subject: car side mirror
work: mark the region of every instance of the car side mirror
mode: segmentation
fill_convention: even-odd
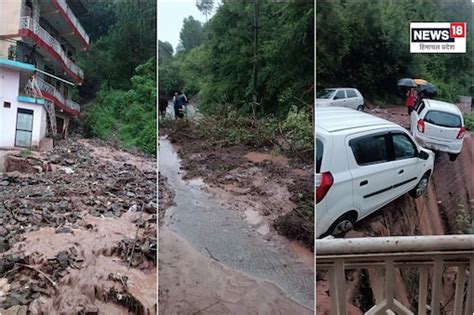
[[[423,160],[428,160],[429,156],[430,155],[426,152],[422,150],[421,150],[418,155],[419,158]]]

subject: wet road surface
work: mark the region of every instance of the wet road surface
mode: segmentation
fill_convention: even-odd
[[[184,238],[196,249],[201,253],[221,263],[255,277],[267,280],[277,285],[296,301],[310,308],[314,308],[314,270],[300,259],[292,254],[290,242],[279,242],[266,240],[252,229],[248,222],[234,211],[229,210],[214,199],[202,189],[205,185],[202,181],[196,180],[187,182],[182,180],[178,157],[169,141],[164,139],[160,139],[160,171],[162,175],[166,176],[169,184],[175,191],[175,201],[176,205],[168,210],[165,217],[166,227],[177,233]]]

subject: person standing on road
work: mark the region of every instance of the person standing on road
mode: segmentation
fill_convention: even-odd
[[[180,96],[178,92],[175,92],[175,94],[173,98],[175,115],[175,119],[180,119],[184,117],[184,106],[183,97]]]
[[[411,115],[412,110],[413,111],[416,101],[417,97],[417,93],[415,88],[411,88],[407,93],[406,104],[408,112],[408,115]]]
[[[163,120],[165,118],[167,106],[168,106],[168,101],[165,95],[161,94],[159,98],[159,108],[160,116]]]

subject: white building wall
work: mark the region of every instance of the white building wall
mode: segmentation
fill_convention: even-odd
[[[46,111],[43,106],[44,105],[20,102],[17,100],[19,88],[20,74],[18,71],[11,70],[4,68],[0,68],[0,148],[11,148],[15,147],[15,140],[17,113],[19,108],[33,110],[32,148],[39,147],[40,141],[46,136]],[[11,103],[11,108],[5,108],[3,102],[7,102]]]
[[[13,36],[14,39],[18,39],[20,37],[12,35],[18,34],[19,30],[20,20],[21,0],[0,0],[0,36]],[[8,57],[8,49],[13,43],[1,40],[0,41],[0,57]]]

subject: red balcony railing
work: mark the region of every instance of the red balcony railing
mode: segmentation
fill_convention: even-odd
[[[31,34],[34,40],[41,46],[47,46],[45,48],[62,64],[67,72],[77,81],[82,82],[84,78],[84,74],[81,68],[76,65],[73,61],[69,59],[64,51],[61,46],[58,40],[51,35],[35,21],[31,17],[25,16],[20,18],[20,33],[23,37],[22,31],[26,31],[26,32]]]

